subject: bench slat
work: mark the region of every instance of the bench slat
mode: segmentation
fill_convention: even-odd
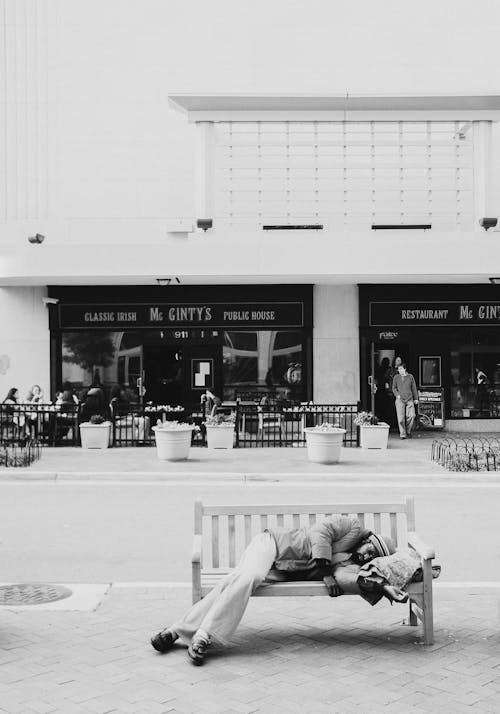
[[[251,515],[247,514],[244,515],[245,539],[245,547],[247,547],[250,542],[252,538],[251,525]]]
[[[300,528],[300,514],[298,513],[293,513],[292,519],[293,523],[293,528],[296,529]]]
[[[221,515],[233,515],[256,514],[275,515],[279,513],[297,515],[304,512],[304,504],[252,504],[233,506],[235,505],[220,504],[222,505],[203,505],[203,512],[204,516]],[[382,513],[407,513],[407,507],[405,501],[400,502],[380,503],[373,502],[369,503],[357,503],[353,502],[332,504],[331,503],[307,504],[307,513],[312,512],[317,514],[334,513],[346,513],[355,514],[366,513],[371,514],[375,511]]]
[[[395,544],[397,545],[398,540],[397,533],[397,514],[395,513],[390,513],[390,525],[391,537]]]
[[[365,526],[365,514],[363,513],[358,512],[357,515],[357,517],[361,524],[364,529]]]
[[[280,513],[278,514],[277,515],[277,526],[282,528],[283,526],[284,528],[284,514]]]
[[[231,514],[228,518],[228,539],[229,559],[229,563],[230,567],[235,567],[236,563],[235,544],[235,516]]]
[[[382,533],[381,520],[381,513],[376,512],[373,514],[374,518],[374,532],[378,534]]]
[[[212,515],[212,561],[213,567],[219,567],[219,517],[216,515]]]

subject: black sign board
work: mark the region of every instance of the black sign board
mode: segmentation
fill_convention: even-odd
[[[440,429],[444,428],[444,390],[441,388],[423,389],[418,391],[418,412],[417,417],[419,428],[424,429]]]
[[[209,330],[216,328],[261,328],[278,327],[299,328],[304,326],[304,311],[302,302],[287,302],[265,303],[256,302],[234,303],[199,303],[104,304],[59,304],[59,327],[63,329],[116,329],[187,328],[196,327]]]
[[[438,301],[430,302],[369,302],[369,324],[374,327],[405,326],[440,326],[447,325],[451,326],[466,325],[478,326],[491,325],[500,325],[500,302],[491,302],[465,301],[443,302]]]

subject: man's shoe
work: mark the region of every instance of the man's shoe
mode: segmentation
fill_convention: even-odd
[[[188,648],[187,652],[191,662],[195,665],[198,666],[202,665],[208,648],[212,642],[203,638],[195,638],[191,643]]]
[[[404,440],[405,439],[408,437],[401,435],[400,434],[400,439]]]
[[[413,437],[412,438],[412,433],[407,433],[407,438],[412,439]]]
[[[175,642],[175,639],[173,635],[170,631],[166,630],[158,633],[150,640],[151,644],[155,650],[161,653],[164,653],[170,650],[173,646]]]

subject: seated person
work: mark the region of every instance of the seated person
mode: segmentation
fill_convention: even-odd
[[[103,390],[98,387],[91,387],[89,390],[80,411],[80,422],[88,422],[93,415],[100,415],[106,420],[110,418],[109,409],[106,404]]]

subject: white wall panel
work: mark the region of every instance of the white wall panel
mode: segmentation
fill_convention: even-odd
[[[0,105],[1,109],[0,154],[0,218],[10,220],[48,217],[49,211],[49,146],[48,123],[49,79],[49,34],[51,10],[48,0],[0,0]]]

